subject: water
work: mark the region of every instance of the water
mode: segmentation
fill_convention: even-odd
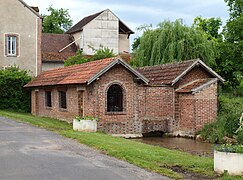
[[[213,157],[213,150],[214,144],[197,141],[193,139],[182,138],[176,137],[145,137],[143,138],[134,139],[132,140],[137,141],[148,144],[153,145],[164,147],[170,149],[174,149],[186,152],[197,155],[202,156]]]

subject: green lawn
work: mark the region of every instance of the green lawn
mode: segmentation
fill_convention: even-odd
[[[0,116],[4,116],[19,121],[27,123],[53,131],[63,136],[70,138],[75,139],[79,142],[95,148],[108,155],[121,159],[138,166],[176,179],[182,178],[182,175],[172,170],[174,166],[175,167],[179,167],[184,171],[197,173],[211,177],[215,176],[213,169],[213,158],[202,157],[191,155],[187,153],[163,148],[145,144],[121,138],[114,137],[101,133],[91,133],[77,132],[72,130],[72,126],[65,122],[50,118],[36,117],[29,114],[20,113],[4,111],[0,111]],[[226,179],[231,177],[225,177]]]

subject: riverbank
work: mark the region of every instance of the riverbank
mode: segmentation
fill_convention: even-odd
[[[174,137],[163,135],[164,136],[156,137],[147,137],[132,139],[132,141],[140,142],[151,145],[158,146],[165,148],[171,149],[173,150],[177,150],[189,153],[193,155],[196,155],[205,157],[209,157],[213,158],[213,154],[214,144],[208,143],[194,139],[190,138]]]
[[[72,130],[72,126],[65,122],[54,119],[49,118],[37,117],[27,114],[4,111],[0,111],[0,116],[4,116],[19,121],[27,123],[53,131],[66,137],[74,139],[81,143],[97,149],[106,154],[126,161],[137,166],[144,168],[151,171],[156,172],[169,177],[177,179],[184,178],[195,179],[213,179],[217,177],[213,170],[213,159],[206,157],[201,157],[183,152],[154,146],[145,144],[138,142],[134,142],[126,139],[114,137],[101,133],[91,133],[77,132]]]

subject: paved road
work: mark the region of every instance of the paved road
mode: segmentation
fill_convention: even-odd
[[[0,179],[3,180],[74,180],[78,179],[81,180],[137,180],[144,179],[148,180],[163,179],[169,179],[154,173],[151,173],[122,161],[116,159],[102,154],[95,150],[71,140],[62,137],[52,132],[28,125],[16,122],[12,120],[0,117]]]

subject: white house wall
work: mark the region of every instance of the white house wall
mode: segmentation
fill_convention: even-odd
[[[119,19],[110,11],[108,10],[104,11],[104,12],[89,23],[83,28],[83,40],[82,38],[83,44],[83,49],[85,54],[92,55],[94,54],[94,52],[89,46],[93,47],[95,49],[99,49],[100,47],[101,46],[110,48],[108,49],[112,49],[115,54],[119,54],[119,43],[118,45],[119,37]]]
[[[130,52],[130,47],[129,49],[130,45],[130,42],[127,34],[119,34],[119,53]]]
[[[39,37],[38,36],[39,31],[38,28],[41,22],[39,17],[38,17],[31,11],[21,3],[17,0],[0,0],[0,12],[1,16],[0,21],[0,67],[3,67],[15,65],[19,66],[22,69],[28,70],[30,74],[34,76],[37,75],[37,67],[39,62],[38,59],[38,44],[37,42]],[[18,47],[19,52],[17,57],[7,57],[5,54],[5,34],[17,34],[19,37],[19,49]]]

